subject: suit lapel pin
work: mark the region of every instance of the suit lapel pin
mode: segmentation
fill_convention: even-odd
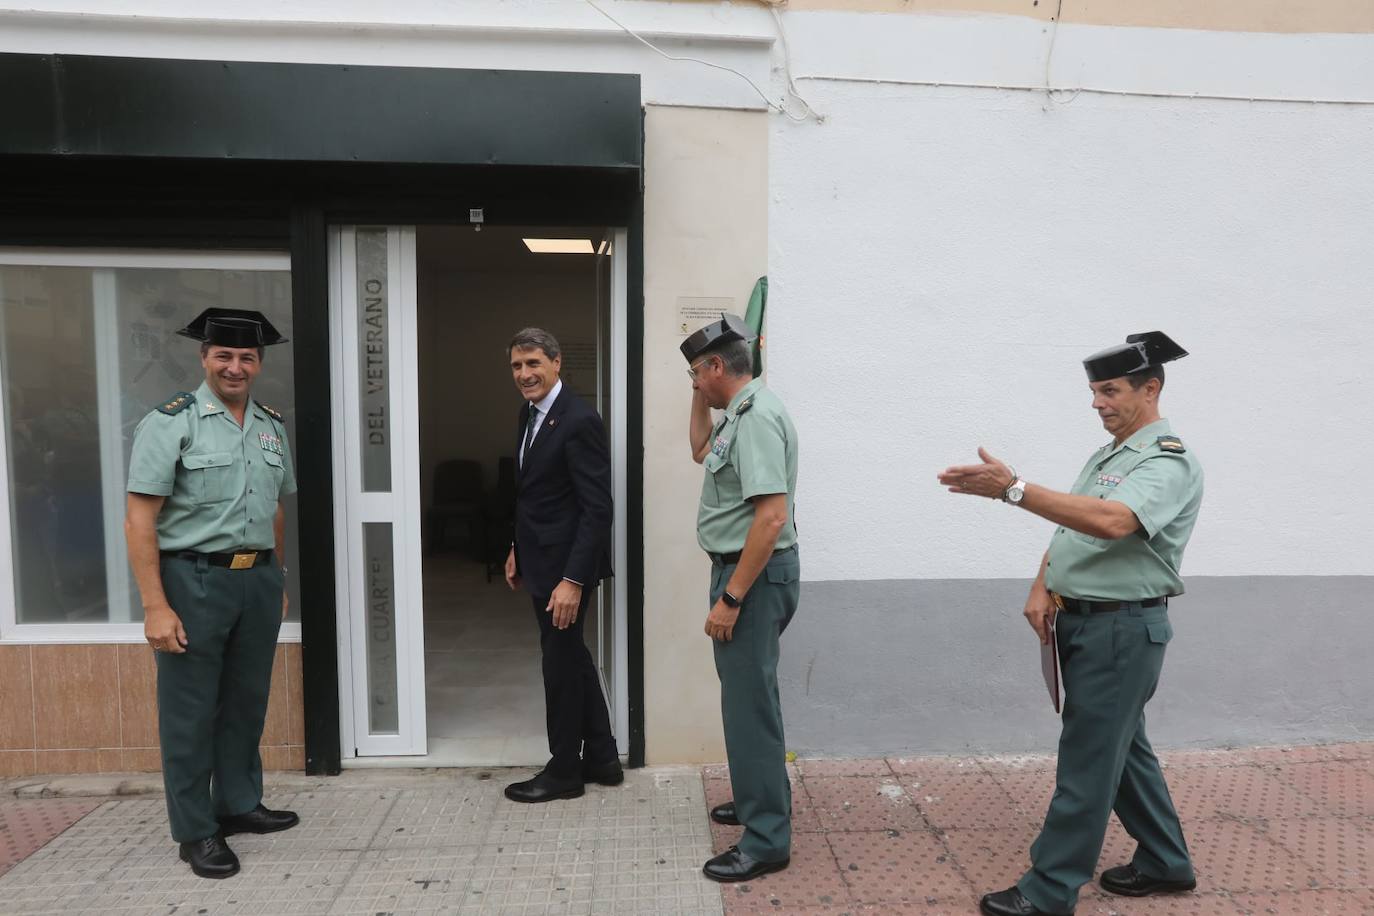
[[[549,418],[547,421],[547,425],[552,429],[558,422],[556,418]]]

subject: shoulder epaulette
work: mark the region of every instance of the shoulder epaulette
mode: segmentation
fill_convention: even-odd
[[[285,422],[282,414],[276,410],[260,402],[256,402],[261,409],[271,417],[279,422]]]
[[[185,409],[196,400],[194,394],[187,392],[178,392],[172,399],[158,407],[157,410],[167,415],[176,415]]]
[[[1166,451],[1174,453],[1185,453],[1186,449],[1180,439],[1171,435],[1164,435],[1157,438],[1156,443],[1160,449]]]

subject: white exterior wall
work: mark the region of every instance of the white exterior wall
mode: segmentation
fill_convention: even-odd
[[[721,758],[708,643],[697,636],[705,571],[690,534],[696,477],[671,418],[686,410],[671,323],[678,296],[731,296],[743,307],[752,275],[770,273],[769,380],[791,409],[803,438],[798,512],[808,593],[784,657],[789,731],[801,749],[895,750],[890,734],[910,734],[914,748],[991,747],[1046,747],[1049,725],[1025,726],[1028,670],[959,689],[960,675],[1028,651],[1017,597],[1048,539],[1049,525],[1007,506],[945,494],[934,475],[986,445],[1033,481],[1066,488],[1088,453],[1106,439],[1090,409],[1080,358],[1140,330],[1164,329],[1193,354],[1170,368],[1164,411],[1207,469],[1205,508],[1184,568],[1185,577],[1343,577],[1357,595],[1374,572],[1373,497],[1362,460],[1374,444],[1374,411],[1363,391],[1363,360],[1374,337],[1374,34],[1280,34],[1069,24],[998,15],[783,11],[788,56],[770,12],[759,4],[597,1],[665,50],[730,66],[783,100],[787,70],[824,122],[771,115],[740,75],[656,56],[578,0],[397,0],[384,6],[360,0],[126,0],[114,16],[103,3],[37,1],[0,10],[0,50],[385,65],[640,72],[649,106],[646,171],[645,502],[647,735],[650,761]],[[1224,721],[1248,717],[1252,735],[1301,736],[1302,703],[1332,705],[1339,722],[1308,735],[1367,730],[1373,682],[1360,661],[1317,647],[1287,681],[1235,688],[1178,741],[1225,740]],[[944,635],[921,582],[963,595],[949,580],[1006,580],[1004,608]],[[882,619],[871,639],[855,617],[887,584],[901,618],[932,615],[905,641]],[[1193,638],[1198,656],[1170,656],[1194,695],[1221,692],[1209,643]],[[1220,634],[1247,623],[1245,606],[1209,608]],[[1273,666],[1285,664],[1286,638],[1271,632],[1254,648]],[[739,180],[767,183],[767,222]],[[1331,635],[1337,646],[1368,645],[1368,626]],[[927,698],[906,719],[881,717],[912,695]],[[954,671],[911,675],[911,658]],[[668,107],[751,111],[722,118]],[[901,687],[891,697],[873,691],[887,680]],[[1226,707],[1257,695],[1269,706]],[[876,735],[871,749],[846,736]]]

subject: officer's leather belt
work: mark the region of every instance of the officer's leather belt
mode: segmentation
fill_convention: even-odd
[[[714,565],[728,565],[737,564],[742,555],[742,551],[736,551],[722,554],[712,553],[707,553]],[[774,550],[771,555],[776,556],[791,551],[792,547]]]
[[[197,562],[204,558],[208,565],[233,569],[245,569],[269,563],[273,555],[273,549],[245,550],[228,553],[201,553],[187,550],[179,551],[160,551],[160,556],[176,558]]]
[[[1142,607],[1154,607],[1167,604],[1167,598],[1161,597],[1145,599],[1137,602],[1125,601],[1092,601],[1060,596],[1065,611],[1078,614],[1090,614],[1115,612],[1132,605],[1138,605]]]

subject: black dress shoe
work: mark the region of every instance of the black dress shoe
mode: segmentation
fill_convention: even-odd
[[[220,879],[229,877],[238,873],[241,866],[236,855],[228,846],[223,837],[217,834],[197,841],[180,843],[180,859],[189,863],[194,874],[203,878]]]
[[[557,779],[548,775],[544,770],[531,779],[505,786],[504,795],[510,800],[523,803],[537,803],[581,797],[585,792],[583,783],[580,778],[570,781]]]
[[[702,869],[705,876],[713,880],[725,883],[747,881],[767,873],[784,869],[790,864],[790,858],[769,862],[756,860],[740,851],[737,846],[732,846],[729,850],[707,861]]]
[[[980,901],[980,911],[987,916],[1058,916],[1055,914],[1040,910],[1022,894],[1018,887],[1014,886],[1003,891],[984,895]],[[1072,916],[1071,910],[1064,916]]]
[[[300,822],[296,813],[289,811],[268,809],[260,803],[255,808],[243,814],[219,817],[222,836],[247,833],[262,834],[283,831],[295,826]]]
[[[582,779],[584,783],[595,783],[605,786],[615,786],[621,784],[624,780],[624,772],[619,760],[614,759],[602,764],[583,764]]]
[[[1196,880],[1174,881],[1152,878],[1141,873],[1131,864],[1105,869],[1100,878],[1100,887],[1113,894],[1134,897],[1141,897],[1155,894],[1187,892],[1196,889]]]
[[[733,800],[712,808],[709,815],[711,820],[719,824],[731,826],[740,826]]]

